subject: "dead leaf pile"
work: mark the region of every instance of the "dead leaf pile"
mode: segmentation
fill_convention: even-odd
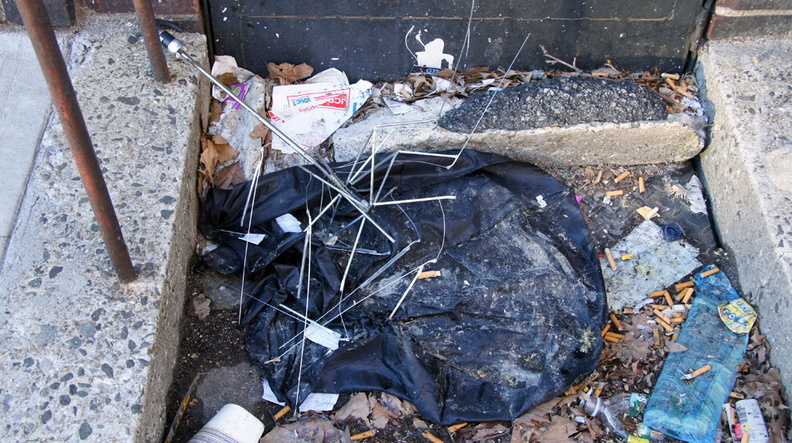
[[[276,64],[271,62],[267,64],[270,77],[279,81],[280,85],[286,85],[293,84],[302,79],[309,77],[313,72],[313,68],[310,66],[304,63],[297,65],[286,63]]]
[[[550,54],[541,46],[547,63],[552,66],[560,65],[572,71],[550,70],[546,72],[511,70],[506,72],[485,67],[471,68],[464,72],[447,69],[430,74],[421,72],[415,73],[392,83],[386,83],[379,89],[383,96],[408,103],[442,94],[451,97],[468,97],[472,92],[494,88],[509,88],[533,81],[558,77],[588,77],[618,80],[632,80],[654,91],[664,99],[669,113],[689,112],[695,113],[700,111],[694,102],[687,102],[683,99],[695,99],[698,93],[698,87],[693,76],[668,73],[662,73],[656,68],[649,71],[630,73],[618,69],[609,60],[600,68],[587,73],[578,68],[574,59],[571,64]]]
[[[238,157],[239,152],[233,149],[222,136],[218,135],[210,136],[205,133],[201,140],[202,148],[200,159],[198,191],[202,194],[206,184],[223,189],[231,189],[237,184],[244,182],[246,179],[244,172],[238,162],[229,163]]]

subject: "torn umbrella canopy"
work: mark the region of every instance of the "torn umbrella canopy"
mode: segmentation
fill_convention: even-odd
[[[601,332],[607,312],[603,281],[585,222],[571,190],[536,167],[496,155],[464,151],[451,168],[449,158],[400,153],[377,155],[372,175],[369,161],[331,166],[344,182],[352,175],[351,186],[366,201],[384,202],[452,195],[454,200],[435,200],[372,207],[368,214],[394,238],[393,243],[341,198],[327,208],[335,193],[299,166],[263,176],[253,190],[248,182],[229,191],[214,189],[207,197],[200,225],[203,234],[220,246],[203,258],[219,272],[236,273],[246,266],[243,323],[248,325],[247,349],[278,397],[292,404],[312,392],[339,393],[379,390],[412,402],[425,419],[444,425],[466,421],[510,420],[561,392],[595,367],[602,349]],[[307,311],[309,333],[323,325],[341,338],[337,351],[303,339]],[[274,219],[289,212],[309,231],[285,232]],[[415,279],[420,271],[439,271],[437,278]],[[240,239],[248,233],[248,223],[260,244]]]

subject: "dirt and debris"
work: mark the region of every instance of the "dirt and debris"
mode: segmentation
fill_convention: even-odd
[[[467,423],[445,427],[426,422],[410,403],[384,393],[362,393],[341,396],[333,412],[288,414],[277,422],[272,418],[282,407],[259,400],[247,408],[267,425],[263,441],[450,441],[541,442],[564,441],[620,441],[604,424],[586,415],[578,403],[585,393],[605,398],[624,391],[650,394],[668,354],[687,350],[675,340],[675,334],[684,323],[684,312],[665,312],[680,292],[674,285],[689,280],[688,275],[657,290],[654,302],[639,309],[626,309],[615,313],[602,335],[609,335],[596,369],[575,384],[565,394],[536,407],[512,422]],[[737,272],[728,253],[717,246],[707,213],[696,212],[695,174],[690,165],[611,166],[559,168],[547,171],[574,189],[591,231],[596,249],[603,253],[648,218],[661,226],[677,222],[683,229],[682,237],[698,248],[700,263],[717,263],[738,288]],[[380,95],[408,102],[439,95],[469,96],[472,92],[495,87],[512,87],[548,78],[571,77],[630,79],[651,89],[662,97],[667,112],[701,112],[695,96],[698,90],[692,77],[651,71],[627,75],[609,64],[589,74],[574,67],[574,63],[565,65],[573,72],[505,72],[477,67],[461,74],[442,70],[434,76],[419,72],[396,82],[378,85]],[[182,342],[167,417],[172,418],[195,376],[219,368],[243,366],[251,361],[244,350],[244,332],[236,328],[237,310],[217,303],[207,289],[217,280],[229,278],[199,269],[191,275],[192,294],[186,302],[187,315],[182,327]],[[760,331],[761,317],[753,329],[729,403],[745,398],[758,398],[772,441],[784,441],[789,431],[789,408],[779,372],[769,362],[770,345]],[[221,176],[215,172],[224,164],[233,167],[232,147],[215,137],[205,137],[201,177],[209,186],[230,187],[244,176],[234,169]],[[187,408],[173,441],[188,441],[212,415],[207,401],[195,393]],[[272,66],[270,83],[290,84],[311,74],[305,66]],[[641,423],[640,416],[620,416],[625,431],[638,434]],[[267,145],[272,136],[261,127],[249,134]],[[240,402],[251,393],[226,392],[223,401]],[[725,416],[721,420],[723,442],[731,435]],[[635,211],[642,207],[659,210],[647,217]],[[324,144],[322,152],[331,158],[332,148]],[[627,254],[613,258],[617,261],[633,259]],[[607,194],[614,191],[623,191],[619,196]]]
[[[459,107],[445,114],[438,122],[439,126],[457,132],[481,132],[492,129],[509,130],[520,130],[598,122],[624,123],[649,120],[662,120],[668,116],[662,99],[647,88],[628,80],[610,80],[582,77],[562,77],[546,79],[540,82],[532,82],[504,90],[493,96],[494,92],[473,94]]]

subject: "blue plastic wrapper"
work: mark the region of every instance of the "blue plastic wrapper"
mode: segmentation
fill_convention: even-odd
[[[749,334],[738,335],[729,330],[719,318],[718,306],[732,301],[740,297],[722,271],[705,278],[700,278],[701,272],[694,277],[696,295],[687,319],[677,341],[687,347],[687,351],[669,354],[648,403],[644,416],[644,424],[669,436],[689,442],[712,442],[716,433],[722,408],[734,386],[737,370],[747,346]],[[689,381],[681,380],[682,376],[707,364],[711,365],[711,370]],[[711,265],[704,268],[702,272],[715,267]]]

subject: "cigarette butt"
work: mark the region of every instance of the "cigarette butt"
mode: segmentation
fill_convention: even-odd
[[[671,323],[671,319],[670,319],[660,311],[658,309],[654,309],[653,312],[657,318],[665,322],[666,323]]]
[[[677,333],[676,333],[672,335],[671,340],[672,341],[676,341],[678,338],[679,334]]]
[[[692,288],[687,288],[685,291],[685,295],[683,296],[682,301],[685,304],[687,304],[692,296],[694,292],[694,288],[690,287]]]
[[[630,172],[628,171],[624,171],[618,176],[613,180],[617,183],[618,183],[626,178],[630,175]]]
[[[430,442],[435,443],[443,443],[443,440],[440,439],[435,436],[431,433],[427,431],[422,434],[424,438],[428,439]]]
[[[599,397],[601,394],[603,390],[605,385],[601,385],[597,387],[594,393],[594,397]]]
[[[654,328],[653,333],[655,340],[655,344],[656,346],[660,346],[661,342],[661,337],[660,333],[658,329],[655,329]]]
[[[656,304],[651,304],[651,307],[658,310],[662,311],[669,308],[671,306],[666,305]]]
[[[673,312],[672,315],[673,318],[683,318],[684,316],[684,314],[680,312]]]
[[[610,316],[610,318],[616,328],[616,329],[620,330],[622,329],[622,325],[619,321],[615,314],[611,313]]]
[[[373,430],[369,430],[364,432],[353,435],[350,438],[350,440],[355,441],[362,440],[368,438],[370,438],[374,436],[374,432]]]
[[[656,320],[658,324],[660,324],[666,331],[670,333],[673,332],[673,327],[667,322],[666,322],[658,317]]]
[[[732,391],[729,396],[731,398],[740,399],[744,399],[745,397],[744,395],[736,392]]]
[[[705,278],[715,274],[719,272],[720,270],[720,269],[716,267],[708,271],[704,272],[700,275],[702,277],[700,278]]]
[[[744,430],[742,435],[741,442],[742,443],[749,443],[750,439],[750,433],[745,431]]]
[[[433,271],[424,271],[418,274],[418,279],[422,279],[440,277],[441,275],[440,271],[436,270],[431,270]]]
[[[652,208],[646,207],[648,206],[644,206],[637,209],[636,210],[645,220],[649,220],[657,215],[659,211],[659,207]]]
[[[605,335],[604,340],[609,342],[616,343],[620,342],[621,340],[620,338],[614,337],[610,334],[612,333],[609,333]]]
[[[666,289],[663,294],[664,298],[668,304],[669,306],[673,306],[674,302],[673,303],[673,299],[670,294]]]
[[[680,77],[679,74],[666,73],[662,73],[661,76],[663,78],[669,78],[675,80],[679,80]]]
[[[638,182],[639,193],[644,193],[645,191],[645,184],[644,179],[643,177],[639,177]]]
[[[278,420],[287,414],[291,409],[289,406],[286,406],[281,409],[275,414],[273,416],[274,421]]]
[[[621,256],[621,260],[623,261],[630,260],[633,258],[633,254],[625,254]]]
[[[707,372],[711,369],[711,365],[708,364],[688,374],[684,375],[681,379],[686,380],[690,380],[695,378]]]
[[[616,270],[617,268],[616,264],[609,248],[605,248],[605,254],[608,262],[612,270]]]
[[[658,291],[654,291],[649,293],[649,296],[652,297],[658,297],[663,296],[666,291],[664,290],[660,290]]]
[[[624,307],[623,310],[623,314],[627,315],[631,315],[635,313],[634,312],[633,308],[628,307]]]
[[[684,318],[680,317],[675,317],[669,320],[671,324],[677,324],[682,323],[686,320]]]
[[[611,324],[609,322],[603,329],[602,334],[600,334],[604,337],[608,332],[611,328]]]
[[[605,334],[606,339],[608,337],[618,340],[620,340],[624,338],[624,336],[625,335],[612,332],[609,332]]]
[[[694,282],[692,281],[689,281],[681,283],[675,285],[675,290],[678,292],[685,288],[691,287],[694,286]]]
[[[616,190],[612,191],[608,191],[606,192],[606,196],[612,197],[615,196],[620,196],[624,194],[624,191],[622,190]]]
[[[450,426],[447,428],[449,433],[453,434],[453,433],[462,428],[466,426],[467,426],[468,423],[466,422],[462,423],[461,423]]]

